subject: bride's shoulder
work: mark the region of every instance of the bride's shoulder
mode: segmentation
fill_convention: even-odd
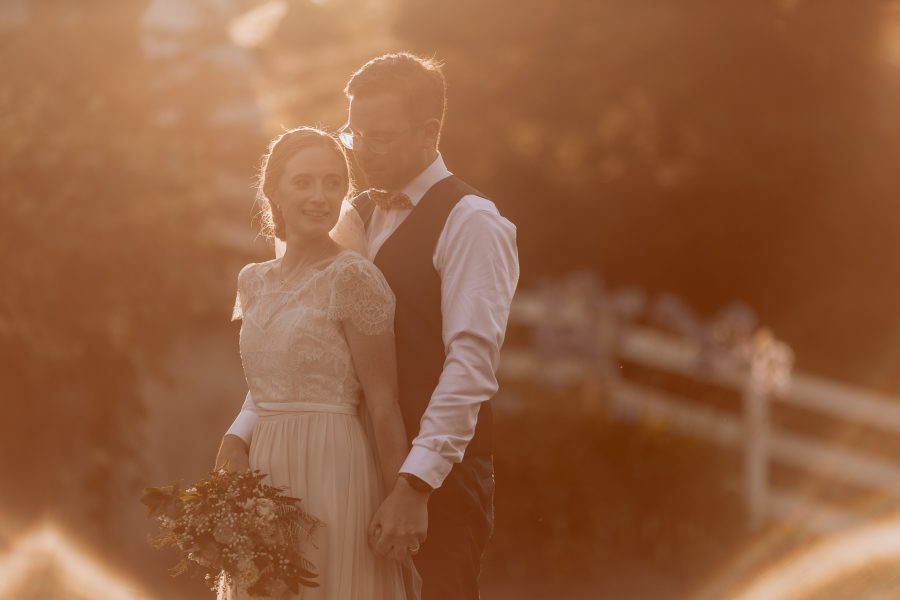
[[[277,264],[280,259],[276,257],[267,261],[259,262],[249,263],[242,267],[241,272],[245,271],[258,270],[263,270],[268,269]]]
[[[373,277],[382,278],[381,273],[377,266],[368,258],[351,249],[344,249],[336,258],[333,264],[335,273],[339,279],[368,279]]]
[[[332,264],[334,268],[330,271],[334,274],[330,279],[330,287],[329,314],[349,315],[353,318],[366,310],[365,307],[379,307],[379,310],[393,306],[395,300],[392,292],[382,273],[371,260],[352,250],[343,250]]]
[[[248,263],[241,268],[238,274],[238,282],[245,281],[258,277],[264,272],[272,267],[272,265],[278,260],[277,258],[268,261],[253,263]]]
[[[355,250],[343,248],[334,259],[333,264],[338,271],[349,269],[359,268],[360,266],[364,267],[368,264],[374,265],[371,261],[360,254]]]

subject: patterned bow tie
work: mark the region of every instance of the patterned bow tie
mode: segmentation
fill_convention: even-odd
[[[372,189],[368,191],[369,196],[375,203],[379,207],[384,210],[401,209],[412,209],[414,205],[406,194],[402,192],[389,192],[381,190]]]

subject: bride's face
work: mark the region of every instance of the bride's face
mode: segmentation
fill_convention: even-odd
[[[298,237],[306,238],[327,235],[337,222],[342,202],[348,191],[347,171],[344,159],[333,150],[318,145],[301,149],[287,161],[277,183],[275,202],[279,205],[284,219],[287,238]]]

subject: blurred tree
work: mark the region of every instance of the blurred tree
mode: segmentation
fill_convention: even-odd
[[[8,479],[0,502],[4,510],[34,517],[51,508],[76,521],[87,515],[90,530],[103,537],[114,522],[121,495],[137,484],[139,439],[135,438],[142,412],[136,375],[138,363],[152,367],[155,352],[189,322],[207,318],[223,319],[233,294],[234,261],[251,250],[249,243],[232,247],[224,231],[230,223],[247,222],[252,167],[263,146],[258,129],[215,114],[216,101],[236,96],[233,72],[196,60],[153,61],[139,44],[138,24],[147,2],[130,0],[113,4],[30,3],[23,27],[0,33],[7,58],[0,93],[0,166],[0,239],[4,256],[0,294],[0,372],[7,415],[0,426],[0,467]],[[57,500],[63,494],[74,500],[63,504]]]
[[[880,39],[890,3],[876,0],[855,3],[851,12],[843,2],[667,1],[463,2],[401,2],[394,33],[411,50],[445,59],[449,86],[449,114],[443,146],[451,167],[491,194],[519,227],[524,282],[581,266],[597,268],[614,283],[639,283],[655,291],[671,291],[686,297],[694,307],[709,313],[736,299],[748,301],[776,331],[798,349],[800,366],[899,390],[900,383],[887,363],[900,355],[893,306],[900,302],[898,211],[893,200],[900,191],[895,165],[900,152],[900,104],[895,67],[888,67]]]
[[[367,60],[384,52],[395,43],[390,32],[396,1],[330,0],[326,2],[310,1],[289,3],[283,17],[271,34],[257,41],[256,46],[262,67],[259,85],[262,95],[268,99],[269,127],[274,132],[282,126],[313,125],[335,130],[346,120],[346,100],[342,91],[352,72]]]

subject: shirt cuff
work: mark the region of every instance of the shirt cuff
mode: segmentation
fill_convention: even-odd
[[[238,415],[233,423],[226,433],[238,436],[249,446],[251,442],[253,430],[254,430],[257,418],[257,415],[243,409]]]
[[[434,489],[439,488],[451,471],[453,464],[438,453],[424,447],[414,445],[400,469],[400,473],[408,473],[421,479]]]

